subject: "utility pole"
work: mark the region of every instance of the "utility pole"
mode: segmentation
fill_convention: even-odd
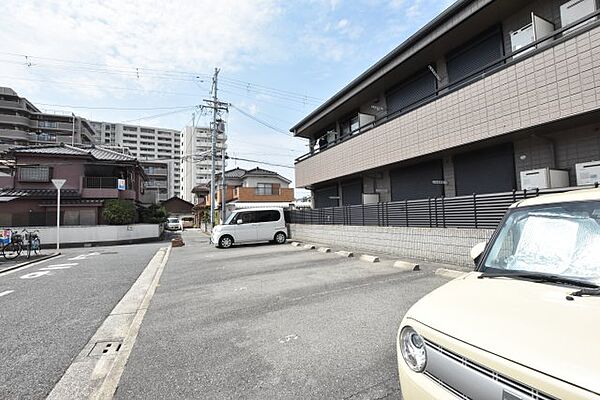
[[[220,111],[227,111],[230,104],[219,102],[218,97],[218,75],[220,71],[218,68],[215,68],[212,91],[213,94],[212,99],[203,99],[208,105],[202,107],[211,108],[213,111],[213,120],[211,130],[211,173],[210,196],[211,196],[210,209],[211,214],[210,217],[211,227],[214,227],[215,223],[214,218],[216,195],[216,164],[217,150],[216,148],[217,136],[219,132],[218,119]],[[224,149],[222,148],[223,163],[222,176],[222,182],[225,183],[224,178]],[[222,219],[224,222],[224,207],[225,203],[223,200],[223,204],[221,212]],[[223,199],[225,201],[226,188],[223,186]]]
[[[225,171],[226,165],[225,141],[223,141],[221,151],[222,164],[221,171],[222,177],[221,181],[222,187],[222,194],[221,217],[223,224],[227,216],[226,213],[226,199],[227,191]],[[224,125],[221,121],[220,125],[223,124],[222,134],[225,135]]]

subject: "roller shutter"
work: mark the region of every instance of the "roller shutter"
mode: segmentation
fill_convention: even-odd
[[[512,143],[458,155],[454,157],[454,169],[457,195],[469,195],[475,193],[488,193],[512,191],[516,187],[515,181],[514,153]]]
[[[428,99],[434,95],[437,87],[437,83],[434,76],[431,72],[427,71],[414,79],[406,83],[400,85],[392,89],[387,93],[386,98],[388,114],[392,114],[400,111],[412,105],[416,105],[421,101]]]
[[[316,189],[313,191],[315,208],[334,207],[339,205],[337,197],[338,195],[338,189],[337,185],[330,186]],[[335,197],[333,199],[330,197]]]
[[[437,197],[444,195],[443,185],[434,185],[431,181],[443,179],[443,168],[441,160],[434,160],[412,166],[400,168],[390,171],[391,189],[391,193],[392,201],[396,201]]]
[[[355,180],[357,181],[346,182],[342,183],[342,197],[342,205],[357,205],[362,204],[362,180]]]

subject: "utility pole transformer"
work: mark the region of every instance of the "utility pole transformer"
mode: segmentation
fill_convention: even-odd
[[[212,108],[213,112],[213,120],[211,130],[211,173],[210,196],[211,196],[210,209],[211,214],[210,219],[211,227],[214,227],[215,223],[214,219],[216,196],[216,165],[217,151],[216,146],[217,140],[217,136],[221,130],[220,125],[224,123],[219,118],[220,111],[228,111],[228,103],[219,102],[218,97],[218,79],[219,69],[215,68],[212,91],[213,94],[212,99],[205,99],[204,102],[208,104],[205,108]],[[225,207],[226,195],[225,178],[224,174],[225,170],[225,150],[223,145],[221,150],[222,162],[222,186],[223,184],[221,218],[223,222],[225,219]]]

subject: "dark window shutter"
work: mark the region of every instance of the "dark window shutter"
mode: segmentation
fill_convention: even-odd
[[[437,83],[436,79],[432,73],[427,71],[405,83],[399,85],[389,91],[386,96],[388,114],[392,114],[410,106],[419,104],[419,102],[427,99],[434,95],[437,88]]]
[[[416,199],[422,199],[432,197],[444,196],[444,185],[434,185],[431,181],[438,180],[443,180],[443,166],[441,160],[434,160],[414,165],[400,168],[390,171],[391,191],[391,195],[392,201],[396,201]]]
[[[456,195],[469,195],[475,193],[488,193],[512,191],[516,186],[515,178],[514,155],[513,144],[507,144],[456,155],[453,160],[455,173],[456,191]]]
[[[342,205],[358,205],[362,204],[362,180],[354,180],[356,181],[342,183],[341,189],[342,191]]]
[[[338,199],[336,198],[332,199],[331,197],[338,197],[338,190],[337,185],[321,188],[316,189],[313,191],[315,204],[315,208],[333,207],[338,206]]]

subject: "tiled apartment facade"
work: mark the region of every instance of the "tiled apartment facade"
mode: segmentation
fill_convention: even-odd
[[[296,164],[296,185],[317,191],[324,187],[335,188],[327,193],[329,198],[343,198],[343,182],[358,180],[362,193],[377,193],[380,201],[394,200],[390,172],[432,161],[439,162],[439,179],[445,183],[440,195],[451,196],[461,194],[457,182],[462,176],[455,168],[456,158],[477,157],[477,152],[496,146],[509,146],[512,159],[513,189],[521,189],[520,172],[540,168],[563,169],[569,172],[570,185],[576,186],[575,164],[600,160],[600,23],[597,16],[574,30],[561,29],[560,8],[566,2],[558,0],[514,3],[497,1],[459,1],[442,22],[433,21],[419,40],[407,44],[400,53],[385,58],[293,128],[295,135],[309,139],[314,152],[299,159]],[[490,26],[497,29],[503,46],[501,58],[493,68],[481,71],[479,75],[453,86],[447,68],[452,48],[442,46],[457,46],[453,37],[444,42],[444,36],[463,29],[472,32],[479,30],[485,33]],[[386,115],[386,97],[393,86],[409,78],[394,78],[421,52],[426,52],[428,44],[432,46],[430,66],[439,74],[435,94],[416,106],[398,115]],[[548,24],[553,23],[554,31],[523,54],[511,53],[510,43],[512,33],[532,18],[532,12],[544,16]],[[359,113],[371,114],[375,124],[358,131],[323,148],[318,142],[318,136],[330,124],[337,138],[342,133],[341,122],[352,106]],[[512,8],[502,14],[503,6]],[[464,33],[467,42],[471,34]]]

